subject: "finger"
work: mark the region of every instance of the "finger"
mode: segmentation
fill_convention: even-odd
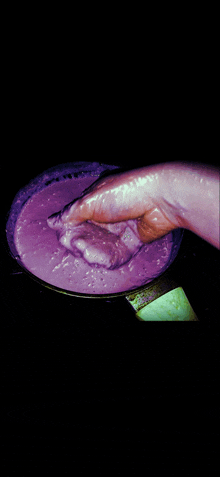
[[[71,224],[72,226],[76,226],[88,219],[88,213],[85,214],[85,208],[82,199],[79,199],[66,206],[65,207],[62,212],[62,222],[65,224]]]
[[[55,213],[48,217],[47,222],[48,226],[53,229],[57,230],[69,223],[71,223],[71,225],[78,225],[84,221],[85,219],[81,216],[80,211],[79,199],[78,201],[77,199],[72,202],[68,204],[60,211]]]
[[[61,210],[60,212],[52,214],[52,215],[48,217],[47,222],[48,226],[53,229],[58,230],[62,225],[61,214]]]

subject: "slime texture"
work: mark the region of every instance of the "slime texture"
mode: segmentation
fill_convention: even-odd
[[[71,229],[55,230],[48,226],[47,220],[55,211],[60,210],[66,205],[81,195],[84,189],[88,188],[94,181],[94,177],[73,178],[51,184],[41,191],[34,194],[23,207],[16,223],[14,235],[15,244],[22,263],[31,273],[50,284],[63,289],[84,294],[104,294],[115,293],[133,289],[148,283],[165,269],[170,257],[173,243],[171,233],[160,239],[150,244],[142,244],[135,233],[135,221],[129,221],[122,224],[110,224],[108,231],[90,223],[86,223]]]
[[[139,251],[143,244],[139,238],[138,239],[136,221],[131,220],[115,224],[105,224],[105,228],[91,222],[86,222],[78,226],[64,225],[57,230],[57,237],[61,244],[73,253],[73,255],[77,257],[81,256],[90,264],[99,265],[108,269],[113,269],[118,268],[131,259]],[[51,225],[50,218],[47,222],[50,227]]]

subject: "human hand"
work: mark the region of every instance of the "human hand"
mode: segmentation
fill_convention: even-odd
[[[96,183],[79,199],[69,204],[60,212],[48,218],[48,225],[56,230],[65,225],[78,225],[86,221],[90,221],[115,233],[111,228],[126,221],[135,219],[138,235],[142,242],[148,243],[158,239],[178,227],[186,228],[195,233],[219,249],[219,169],[208,165],[193,163],[178,163],[173,162],[150,166],[114,175],[101,179]]]
[[[55,214],[48,219],[48,225],[56,230],[62,227],[76,226],[86,221],[96,224],[114,233],[116,225],[126,221],[136,220],[137,232],[142,242],[150,242],[161,237],[179,226],[177,215],[174,210],[167,202],[164,193],[164,184],[162,178],[162,167],[160,164],[155,166],[146,167],[122,173],[114,174],[99,180],[86,191],[85,195],[65,206],[63,210]]]

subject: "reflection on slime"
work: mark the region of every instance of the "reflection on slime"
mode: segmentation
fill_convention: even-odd
[[[149,282],[162,272],[169,260],[172,247],[172,233],[150,244],[144,244],[140,249],[140,243],[136,243],[134,237],[121,230],[121,254],[116,258],[112,268],[110,261],[111,253],[106,253],[103,247],[103,267],[100,259],[96,259],[93,264],[92,249],[87,246],[92,246],[92,235],[89,237],[89,230],[82,230],[82,237],[77,239],[76,250],[71,250],[72,244],[62,243],[62,236],[57,237],[57,233],[47,225],[47,218],[56,211],[61,209],[68,203],[80,196],[83,190],[91,185],[94,181],[94,177],[73,178],[51,184],[41,191],[36,193],[27,201],[20,214],[16,223],[14,238],[17,250],[25,267],[36,276],[53,285],[64,289],[81,293],[94,294],[100,294],[115,293],[135,288]],[[110,224],[110,231],[114,233],[114,224]],[[119,233],[116,223],[115,233]],[[122,261],[120,266],[120,256]]]

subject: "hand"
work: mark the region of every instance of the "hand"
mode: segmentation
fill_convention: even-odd
[[[65,226],[74,225],[78,225],[85,221],[90,221],[111,231],[111,224],[119,223],[133,219],[137,219],[137,228],[140,239],[144,242],[150,242],[161,237],[179,226],[178,220],[174,213],[172,208],[166,203],[163,193],[162,179],[161,175],[162,165],[157,165],[134,170],[109,176],[98,181],[88,189],[84,196],[77,200],[69,204],[60,212],[51,216],[48,220],[48,225],[55,229]]]
[[[48,218],[48,225],[53,228],[58,229],[66,224],[78,225],[85,221],[90,221],[108,229],[114,224],[134,219],[137,219],[137,230],[141,240],[148,243],[161,237],[176,228],[180,227],[188,229],[195,233],[219,249],[219,169],[206,165],[194,163],[178,163],[171,163],[159,164],[109,176],[100,180],[89,189],[84,196],[68,205],[60,212]]]

